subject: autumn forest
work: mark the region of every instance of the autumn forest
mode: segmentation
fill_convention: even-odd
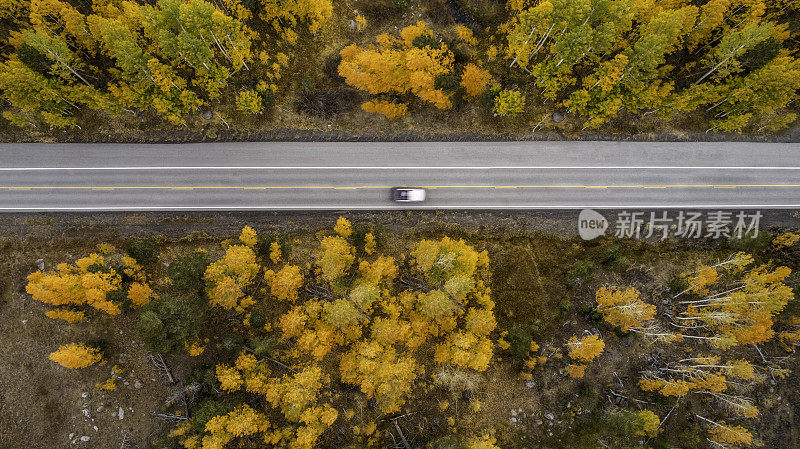
[[[572,137],[591,132],[634,134],[664,132],[774,134],[796,123],[800,72],[800,4],[795,0],[714,0],[697,2],[656,0],[508,0],[336,0],[169,0],[147,1],[93,0],[0,0],[0,123],[0,134],[38,139],[49,137],[69,139],[103,132],[117,139],[136,139],[140,132],[192,131],[201,139],[213,139],[223,132],[288,128],[331,131],[389,133],[399,131],[459,133],[470,130],[489,135],[555,132]]]
[[[618,448],[659,449],[777,447],[800,436],[782,424],[793,419],[800,339],[800,308],[797,304],[800,233],[773,228],[739,240],[648,242],[604,237],[590,242],[501,227],[480,229],[434,220],[402,233],[379,222],[340,217],[317,227],[259,229],[257,222],[221,238],[200,234],[118,238],[105,226],[40,241],[34,235],[57,225],[31,222],[30,238],[8,240],[3,246],[5,298],[0,329],[16,342],[0,354],[13,372],[20,361],[37,381],[15,383],[3,393],[9,411],[0,421],[11,435],[72,447],[149,447],[166,449],[277,448],[423,448],[427,449]],[[51,423],[31,429],[16,424],[36,419]],[[49,399],[59,405],[25,407]],[[178,229],[188,225],[178,216]]]

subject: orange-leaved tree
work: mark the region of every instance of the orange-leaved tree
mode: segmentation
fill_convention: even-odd
[[[73,369],[84,368],[92,365],[100,361],[102,357],[100,349],[76,343],[69,344],[60,346],[58,350],[50,354],[49,358],[59,364],[67,368]]]
[[[56,270],[48,272],[38,271],[29,275],[26,290],[34,299],[58,307],[77,307],[86,306],[103,311],[111,315],[118,315],[120,311],[120,304],[108,299],[109,292],[116,290],[120,287],[122,280],[120,275],[114,270],[107,266],[103,257],[97,254],[92,254],[78,260],[72,265],[64,263],[59,264]],[[79,318],[77,314],[60,311],[47,316],[54,318],[69,318],[74,321]]]

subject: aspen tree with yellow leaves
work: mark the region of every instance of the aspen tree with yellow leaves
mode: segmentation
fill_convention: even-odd
[[[119,274],[114,270],[107,266],[104,258],[96,253],[77,260],[74,265],[66,263],[58,264],[56,270],[48,272],[36,271],[27,277],[26,291],[34,299],[58,307],[80,307],[85,306],[108,313],[110,315],[118,315],[121,311],[120,304],[108,299],[109,292],[116,290],[120,287],[122,280]],[[68,316],[73,319],[78,316],[73,314],[67,315],[62,312],[56,312],[59,318]]]
[[[631,287],[621,290],[615,287],[602,287],[596,291],[597,311],[603,315],[606,322],[619,327],[623,331],[627,331],[635,327],[640,327],[647,322],[654,319],[656,310],[654,306],[646,303],[639,298],[640,293],[635,288]]]
[[[605,347],[604,341],[597,335],[589,335],[579,338],[576,336],[571,337],[567,344],[569,351],[569,357],[579,363],[575,364],[570,364],[565,369],[566,373],[571,377],[576,378],[581,378],[584,376],[588,363],[601,355]]]
[[[784,266],[773,268],[764,265],[752,266],[753,257],[740,253],[723,262],[710,266],[701,266],[688,277],[689,288],[673,298],[677,313],[674,318],[675,325],[681,329],[682,338],[687,338],[705,341],[716,347],[725,348],[740,344],[760,343],[769,340],[774,334],[773,317],[782,310],[793,297],[793,289],[784,283],[792,271]]]
[[[283,268],[276,272],[269,270],[266,271],[264,277],[270,287],[271,294],[281,301],[287,301],[294,302],[298,296],[298,291],[302,285],[303,281],[303,277],[299,267],[287,264]]]
[[[50,354],[49,359],[69,369],[76,369],[88,367],[100,361],[102,357],[100,349],[76,343],[69,344],[60,346],[58,350]]]
[[[252,298],[245,296],[245,290],[255,278],[260,269],[256,261],[255,253],[251,247],[242,245],[229,246],[223,258],[208,265],[204,276],[206,284],[206,290],[210,303],[228,309],[236,309],[240,312],[253,303]]]

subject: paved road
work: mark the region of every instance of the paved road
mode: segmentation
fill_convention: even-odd
[[[378,209],[402,207],[427,208],[630,208],[691,207],[695,208],[800,207],[800,144],[728,143],[541,142],[467,143],[287,143],[275,142],[166,145],[90,144],[0,144],[0,211],[71,210],[270,209]],[[402,185],[423,186],[429,189],[429,200],[420,205],[398,206],[389,200],[389,187]]]

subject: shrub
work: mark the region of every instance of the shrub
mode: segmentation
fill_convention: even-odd
[[[291,251],[291,241],[287,235],[283,234],[259,234],[257,243],[254,247],[254,251],[258,257],[264,260],[270,260],[271,243],[277,241],[280,247],[283,258],[288,258]]]
[[[250,318],[250,326],[255,329],[259,329],[259,330],[263,329],[267,321],[265,315],[261,313],[253,313]]]
[[[503,116],[514,117],[523,112],[525,104],[525,98],[519,91],[511,90],[502,90],[494,100],[494,106],[493,111],[496,115]]]
[[[668,283],[669,289],[673,296],[678,294],[688,289],[689,284],[686,278],[680,277],[676,277],[671,279]]]
[[[201,433],[205,428],[206,423],[216,416],[223,415],[233,410],[234,407],[231,404],[208,397],[198,402],[191,410],[192,413],[191,424],[194,430]]]
[[[513,355],[522,358],[527,357],[529,352],[531,343],[534,339],[532,334],[539,330],[537,326],[522,327],[520,326],[514,326],[508,330],[508,333],[505,339],[510,343],[509,352]]]
[[[771,246],[773,238],[771,233],[764,231],[759,231],[757,236],[753,237],[752,233],[743,235],[741,239],[733,237],[729,240],[730,246],[735,250],[753,253],[759,252]]]
[[[359,251],[363,251],[366,240],[366,235],[372,233],[375,240],[376,249],[382,248],[385,242],[386,234],[385,228],[383,226],[374,224],[366,225],[357,224],[352,226],[352,231],[350,237],[352,243]]]
[[[578,285],[587,282],[591,282],[595,268],[594,262],[590,261],[575,261],[567,272],[566,276],[567,280],[570,285]]]
[[[408,10],[409,6],[409,5],[407,0],[394,0],[394,4],[395,8],[398,13],[403,14]]]
[[[598,258],[598,262],[609,270],[620,271],[627,269],[631,262],[625,257],[620,254],[620,245],[612,245],[605,249]]]
[[[198,251],[189,255],[180,257],[173,260],[168,269],[168,274],[176,291],[182,294],[196,293],[200,291],[204,288],[204,274],[210,262],[208,255],[204,252]]]
[[[260,114],[263,110],[263,102],[261,96],[256,91],[248,90],[239,93],[236,98],[236,109],[242,112],[253,114]]]
[[[130,256],[134,258],[140,265],[147,265],[156,263],[158,258],[159,247],[156,241],[151,238],[141,239],[135,238],[128,241],[126,245],[126,250]]]
[[[152,352],[168,354],[184,348],[186,344],[193,342],[197,338],[200,318],[203,311],[199,304],[194,304],[188,301],[166,295],[162,295],[161,297],[152,301],[144,308],[137,321],[137,329],[148,350]]]
[[[266,337],[262,338],[257,338],[250,341],[251,348],[255,356],[259,358],[266,357],[270,357],[274,350],[278,342],[274,338]]]
[[[238,352],[240,345],[240,337],[237,335],[229,335],[222,340],[221,345],[222,349],[227,352]]]

